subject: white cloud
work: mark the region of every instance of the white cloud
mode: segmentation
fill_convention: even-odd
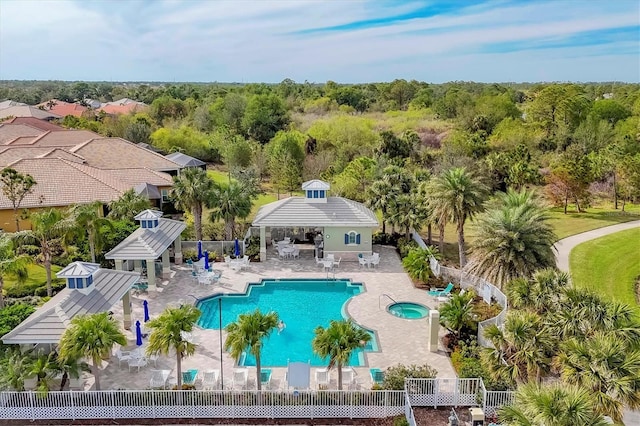
[[[569,7],[566,2],[549,1],[530,4],[487,3],[446,15],[406,20],[345,31],[307,31],[410,13],[423,6],[421,2],[333,1],[301,0],[153,2],[130,2],[14,1],[4,0],[0,5],[0,78],[36,79],[254,81],[279,81],[289,76],[296,79],[351,81],[389,80],[398,77],[440,81],[459,79],[474,80],[533,80],[541,78],[555,80],[637,80],[640,73],[637,57],[616,53],[616,45],[607,45],[609,52],[590,47],[535,50],[497,54],[480,54],[482,50],[500,43],[543,39],[561,41],[577,33],[638,25],[638,5],[631,2],[583,2],[580,7]],[[600,66],[604,53],[609,62],[607,67]]]

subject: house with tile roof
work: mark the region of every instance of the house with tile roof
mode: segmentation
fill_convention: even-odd
[[[0,110],[15,106],[26,106],[27,104],[11,100],[5,100],[0,102]]]
[[[104,103],[101,107],[96,110],[99,112],[103,112],[107,114],[117,115],[122,114],[128,114],[132,113],[141,112],[147,109],[148,105],[142,102],[137,101],[127,98],[123,98],[118,100]]]
[[[35,106],[58,115],[64,117],[68,115],[72,115],[76,117],[81,117],[84,112],[88,110],[88,107],[75,103],[71,103],[55,99],[50,100],[37,105]]]
[[[3,119],[11,117],[31,117],[45,120],[49,120],[61,118],[61,116],[51,112],[42,110],[36,107],[27,105],[21,105],[17,106],[13,106],[6,108],[0,110],[0,119]]]
[[[7,124],[24,124],[43,131],[60,130],[65,130],[65,128],[45,120],[40,119],[32,117],[14,117],[1,122]]]

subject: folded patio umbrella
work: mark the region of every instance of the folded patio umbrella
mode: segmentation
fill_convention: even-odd
[[[138,319],[136,322],[136,345],[138,346],[142,346],[143,344],[143,339],[142,334],[140,321]]]
[[[203,257],[202,246],[202,242],[200,239],[197,244],[197,250],[198,260],[199,260]]]
[[[149,315],[148,302],[149,301],[145,300],[143,301],[144,315],[144,322],[148,322],[150,319]]]
[[[204,267],[203,267],[206,272],[209,268],[209,264],[208,251],[204,251]]]
[[[239,257],[240,255],[240,248],[238,239],[236,237],[235,242],[235,249],[234,251],[235,257]]]

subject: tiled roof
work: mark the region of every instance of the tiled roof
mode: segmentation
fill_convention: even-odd
[[[19,137],[27,136],[33,138],[40,135],[44,133],[44,131],[25,124],[10,124],[4,123],[0,125],[0,144],[4,144]]]
[[[46,110],[59,115],[63,117],[68,115],[72,115],[77,117],[81,117],[83,112],[89,109],[82,105],[74,103],[70,103],[54,99],[53,100],[56,103],[52,107],[48,107],[48,101],[37,105],[38,107],[42,106]]]
[[[81,156],[86,159],[88,164],[101,169],[108,169],[147,168],[159,171],[179,170],[180,166],[174,162],[157,153],[139,147],[135,144],[120,138],[96,138],[72,148],[71,151]]]
[[[36,180],[37,184],[33,186],[34,192],[27,195],[21,204],[21,208],[64,206],[75,204],[89,203],[98,200],[106,203],[119,198],[122,193],[132,187],[121,181],[108,172],[84,165],[57,158],[36,158],[19,160],[9,166],[22,173],[28,173]],[[6,209],[11,208],[11,202],[0,192],[0,209]]]
[[[21,159],[42,158],[50,157],[51,158],[62,158],[73,162],[84,163],[85,160],[81,157],[75,154],[69,152],[61,148],[43,147],[27,145],[20,145],[14,146],[0,146],[0,167],[4,167]]]
[[[129,169],[104,169],[105,171],[110,173],[119,179],[131,185],[132,187],[141,183],[146,183],[161,187],[172,186],[173,182],[172,176],[163,172],[159,172],[146,168],[133,168]]]
[[[138,228],[117,246],[109,252],[105,254],[105,259],[117,259],[122,260],[131,259],[135,260],[146,259],[155,259],[161,256],[164,251],[170,246],[186,227],[184,222],[160,218],[158,227],[153,229]]]
[[[43,131],[58,130],[66,130],[62,127],[44,120],[32,117],[14,117],[6,121],[3,123],[10,124],[25,124]]]
[[[44,343],[57,344],[72,319],[78,315],[106,312],[119,302],[126,293],[139,278],[139,273],[106,269],[98,269],[93,276],[93,290],[86,292],[65,288],[42,306],[35,312],[2,338],[4,344],[27,344]]]
[[[0,109],[5,109],[14,106],[23,106],[27,105],[27,104],[11,100],[6,100],[1,102],[0,103]]]
[[[61,118],[60,116],[54,113],[47,111],[41,110],[32,106],[25,105],[21,106],[14,106],[3,109],[0,110],[0,119],[12,116],[15,117],[34,117],[40,119],[46,119]]]
[[[361,203],[340,197],[328,197],[326,203],[310,203],[303,197],[290,197],[285,199],[270,203],[261,207],[253,221],[253,226],[300,226],[357,226],[378,227],[378,221],[374,213]]]
[[[50,131],[30,139],[21,138],[8,142],[7,145],[23,145],[28,144],[36,146],[61,146],[74,147],[84,142],[86,142],[94,138],[101,138],[101,135],[87,130],[63,130],[61,131]]]

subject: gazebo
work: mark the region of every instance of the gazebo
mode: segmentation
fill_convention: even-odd
[[[109,311],[118,301],[122,300],[124,310],[129,313],[128,324],[125,316],[125,328],[131,328],[131,312],[129,292],[132,286],[139,278],[139,273],[104,269],[97,264],[82,262],[73,262],[56,274],[58,278],[64,278],[66,282],[66,287],[53,297],[26,319],[12,330],[1,338],[4,344],[35,345],[57,344],[73,318],[78,315],[99,313]]]
[[[341,197],[329,197],[330,185],[326,182],[319,180],[312,180],[302,183],[303,197],[297,196],[287,198],[261,206],[252,224],[260,229],[260,257],[262,261],[266,260],[266,249],[273,228],[309,228],[320,232],[324,254],[333,254],[341,257],[345,260],[355,260],[358,253],[371,254],[372,250],[372,233],[379,225],[376,215],[369,208],[358,202]]]
[[[156,276],[155,263],[157,259],[161,259],[163,278],[170,278],[170,250],[173,245],[175,264],[182,264],[182,251],[181,234],[187,226],[184,222],[162,218],[162,212],[154,210],[146,210],[136,215],[134,219],[140,223],[140,227],[113,249],[106,254],[104,258],[114,260],[116,270],[135,270],[142,273],[142,264],[144,260],[147,265],[147,274],[149,290],[156,290]]]

